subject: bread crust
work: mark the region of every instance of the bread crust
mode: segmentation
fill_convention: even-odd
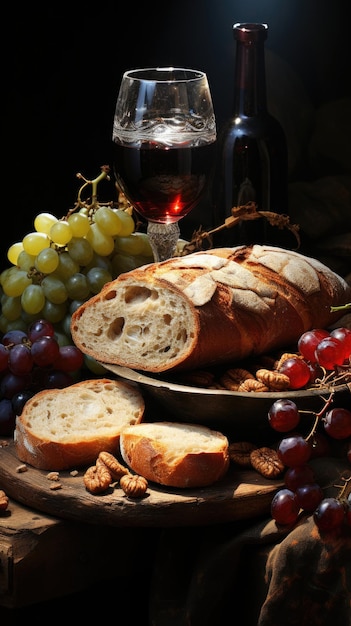
[[[121,432],[120,445],[121,454],[125,462],[136,473],[143,476],[148,480],[165,486],[181,488],[194,488],[208,486],[219,480],[226,474],[230,464],[228,439],[221,433],[202,426],[187,424],[180,424],[169,422],[139,424],[144,427],[127,427]],[[208,449],[206,445],[201,439],[203,433],[211,437],[211,445]],[[166,440],[162,436],[168,431]],[[181,437],[180,441],[177,446],[177,437]]]
[[[98,454],[103,451],[115,454],[119,448],[120,431],[127,425],[137,423],[143,419],[145,404],[142,394],[133,386],[121,381],[104,378],[79,382],[63,389],[43,390],[27,401],[21,415],[17,417],[14,438],[16,454],[21,461],[41,470],[57,471],[95,464]],[[94,392],[106,398],[106,407],[113,407],[114,414],[108,412],[103,403],[96,406],[96,414],[90,415],[94,408]],[[54,422],[54,429],[45,422]],[[71,426],[67,426],[66,421],[71,421]],[[104,426],[107,420],[108,426]]]
[[[313,328],[326,328],[342,316],[341,312],[331,312],[329,308],[351,301],[351,287],[346,281],[320,262],[295,252],[269,246],[255,246],[215,249],[148,265],[121,275],[116,279],[103,287],[102,291],[79,307],[72,316],[71,332],[74,342],[82,351],[100,361],[149,372],[162,372],[170,370],[187,370],[237,361],[252,355],[259,355],[295,343],[302,333]]]

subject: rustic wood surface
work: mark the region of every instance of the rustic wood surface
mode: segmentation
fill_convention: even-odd
[[[60,471],[59,476],[60,489],[51,489],[56,483],[48,479],[48,472],[35,469],[27,464],[27,471],[19,472],[18,467],[23,465],[16,456],[13,439],[3,440],[0,450],[0,486],[10,498],[40,512],[63,519],[113,526],[138,527],[162,527],[208,525],[252,518],[269,512],[270,502],[275,492],[282,484],[282,480],[267,480],[254,471],[231,467],[224,479],[209,487],[194,489],[176,489],[150,484],[145,496],[138,500],[128,498],[118,486],[111,486],[108,492],[102,495],[92,495],[85,488],[83,481],[84,469],[80,469],[75,477],[68,471]]]

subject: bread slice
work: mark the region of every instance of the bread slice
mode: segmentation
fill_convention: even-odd
[[[120,442],[120,450],[123,460],[133,471],[151,481],[167,486],[182,488],[191,488],[207,486],[217,481],[224,476],[228,469],[229,463],[228,441],[225,435],[201,425],[196,425],[181,423],[165,422],[143,423],[125,427],[121,433]]]
[[[14,438],[16,453],[20,460],[39,469],[56,471],[94,464],[101,450],[113,453],[118,452],[120,432],[125,426],[139,423],[143,418],[145,407],[143,396],[135,386],[125,382],[103,378],[104,379],[85,380],[62,389],[43,390],[27,401],[21,415],[17,417]]]
[[[324,328],[342,317],[342,312],[331,312],[331,307],[350,302],[351,288],[343,279],[317,260],[289,250],[267,246],[254,245],[214,249],[147,265],[123,274],[103,287],[101,292],[82,304],[72,315],[71,331],[74,342],[83,352],[102,362],[119,365],[142,371],[159,372],[174,370],[188,370],[238,361],[253,355],[264,354],[279,348],[285,348],[297,342],[302,333],[313,328]]]

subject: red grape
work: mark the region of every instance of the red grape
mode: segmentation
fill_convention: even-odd
[[[288,489],[282,488],[274,496],[271,503],[271,516],[278,524],[287,525],[293,524],[297,521],[299,513],[299,507],[295,493]]]
[[[30,373],[32,369],[33,365],[33,361],[32,354],[30,349],[27,345],[23,344],[16,344],[9,350],[8,361],[8,369],[14,374],[19,376],[25,374]]]
[[[308,364],[302,359],[298,357],[291,357],[286,359],[279,368],[279,372],[287,375],[290,381],[290,389],[300,389],[306,386],[310,382],[310,378],[311,374]]]
[[[55,362],[59,355],[59,345],[55,338],[51,336],[42,336],[37,339],[32,343],[31,350],[32,355],[34,363],[40,367],[45,367],[51,365]]]
[[[342,342],[334,337],[328,337],[322,340],[317,346],[315,350],[315,360],[323,367],[328,370],[332,370],[338,365],[342,365],[344,361],[344,350]]]
[[[304,485],[315,482],[315,475],[313,469],[309,465],[305,464],[304,465],[289,467],[286,471],[284,477],[284,483],[288,489],[295,492],[298,487]]]
[[[313,514],[314,521],[319,530],[323,532],[331,532],[341,527],[344,521],[345,515],[345,510],[343,504],[335,498],[331,497],[327,498],[324,498],[319,504]]]
[[[314,329],[304,332],[298,341],[298,349],[302,356],[308,361],[315,362],[315,350],[318,344],[324,338],[329,336],[331,334],[329,332],[323,329]]]
[[[3,436],[12,435],[15,425],[15,414],[13,409],[11,400],[3,397],[0,401],[0,434]]]
[[[325,415],[322,419],[324,428],[328,435],[335,439],[346,439],[351,436],[351,413],[348,409],[342,408],[331,408]]]
[[[3,335],[2,340],[3,345],[8,346],[14,344],[14,345],[23,343],[28,339],[27,335],[24,331],[18,330],[10,330]]]
[[[61,346],[59,350],[59,354],[54,364],[54,368],[65,372],[73,372],[79,370],[83,366],[84,360],[84,356],[82,352],[74,345],[68,345],[66,346]]]
[[[286,432],[295,428],[300,423],[300,415],[296,404],[292,401],[288,399],[279,399],[273,403],[268,412],[268,418],[270,426],[277,432]]]
[[[338,339],[343,343],[344,351],[344,360],[349,359],[351,354],[351,330],[343,327],[339,327],[331,331],[331,336]]]
[[[296,434],[281,440],[278,447],[277,452],[280,459],[284,465],[290,467],[300,465],[304,465],[309,459],[311,455],[311,448],[308,442],[300,435]]]
[[[30,324],[28,331],[28,337],[32,343],[41,337],[46,336],[53,337],[55,332],[54,327],[52,323],[44,319],[40,319],[35,321]]]
[[[323,499],[324,495],[322,488],[316,483],[307,483],[307,484],[299,486],[296,490],[297,501],[301,509],[305,510],[304,511],[312,513]]]
[[[7,370],[8,366],[8,362],[9,350],[2,344],[0,344],[0,372],[5,371]]]

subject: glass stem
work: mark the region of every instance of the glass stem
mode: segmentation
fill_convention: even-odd
[[[173,257],[179,237],[180,231],[178,222],[167,224],[162,223],[148,222],[147,232],[154,257],[154,261],[157,262],[163,261]]]

